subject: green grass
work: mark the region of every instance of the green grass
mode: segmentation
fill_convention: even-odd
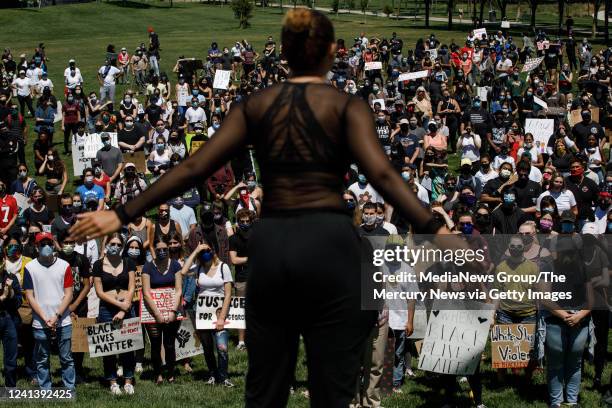
[[[23,52],[31,54],[35,46],[42,41],[46,44],[50,74],[59,94],[62,87],[62,74],[68,60],[75,57],[84,77],[86,91],[98,89],[95,75],[105,56],[106,45],[112,43],[118,48],[125,46],[131,50],[147,39],[147,26],[153,26],[160,36],[162,51],[161,69],[169,73],[179,55],[202,58],[211,42],[216,40],[221,46],[230,45],[238,39],[246,38],[260,50],[269,33],[279,39],[281,14],[279,9],[255,10],[251,29],[237,30],[237,23],[228,7],[202,5],[195,3],[177,3],[170,10],[167,2],[149,2],[145,5],[130,3],[133,7],[123,7],[121,2],[80,4],[42,9],[4,10],[0,14],[0,26],[11,28],[0,32],[0,43],[12,49],[15,56]],[[195,358],[195,376],[181,375],[175,385],[155,387],[150,379],[150,368],[136,386],[136,396],[115,398],[96,380],[78,387],[78,403],[89,408],[113,406],[117,408],[134,406],[161,407],[175,406],[234,407],[243,406],[244,380],[246,369],[246,354],[239,352],[232,346],[230,353],[230,376],[236,385],[235,389],[211,388],[204,384],[206,370],[202,355]],[[338,37],[349,39],[364,31],[370,36],[388,36],[395,30],[409,48],[419,39],[434,31],[443,42],[462,41],[468,26],[458,31],[447,31],[442,23],[434,23],[431,28],[425,29],[422,22],[369,17],[365,25],[359,13],[333,17]],[[514,408],[521,406],[544,408],[547,395],[543,373],[537,374],[532,386],[520,385],[510,377],[506,384],[498,384],[487,360],[483,363],[484,381],[484,401],[489,407]],[[384,407],[438,407],[439,380],[426,378],[425,373],[419,372],[416,379],[408,381],[401,394],[386,398],[383,402]],[[585,407],[596,407],[599,401],[599,395],[590,389],[592,368],[589,364],[583,384],[582,401]],[[97,379],[102,376],[101,360],[85,358],[85,366],[91,368],[91,376]],[[297,392],[289,401],[290,407],[308,407],[308,401]],[[301,354],[296,377],[303,387],[306,372]],[[462,406],[469,406],[467,385],[463,385]],[[33,165],[33,156],[30,142],[27,153],[28,164]],[[69,158],[66,162],[72,175],[72,162]],[[54,357],[53,366],[56,370],[59,362]],[[609,367],[602,378],[609,379]],[[20,379],[19,386],[26,387],[27,383]],[[457,161],[456,157],[451,157],[451,165]],[[38,406],[51,404],[23,404]],[[118,95],[124,89],[119,86]]]

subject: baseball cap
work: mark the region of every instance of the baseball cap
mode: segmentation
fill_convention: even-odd
[[[463,158],[460,163],[460,166],[468,165],[471,166],[472,164],[472,163],[471,159],[467,158]]]
[[[575,216],[570,210],[566,210],[562,212],[560,219],[561,222],[575,222]]]
[[[67,62],[71,63],[75,63],[75,60],[73,59],[71,59]]]
[[[36,234],[35,238],[35,242],[38,243],[44,240],[49,240],[53,241],[54,239],[52,234],[48,232],[40,232]]]
[[[121,50],[122,51],[127,51],[126,47],[122,47]]]
[[[22,69],[22,70],[19,71],[19,74],[23,74],[21,73],[25,74],[26,72],[26,71]]]
[[[135,164],[130,162],[129,162],[125,164],[124,169],[126,169],[130,167],[136,168]]]
[[[409,122],[407,118],[402,118],[399,123],[401,124],[399,125],[404,124],[409,124]]]

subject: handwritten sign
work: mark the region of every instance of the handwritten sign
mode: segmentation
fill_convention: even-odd
[[[385,102],[384,99],[374,99],[372,102],[373,107],[377,102],[380,106],[381,111],[382,110],[386,110]]]
[[[135,290],[134,292],[132,301],[135,302],[141,301],[140,300],[142,289],[142,266],[138,266],[136,267],[135,276]]]
[[[481,359],[481,355],[485,348],[490,326],[493,320],[494,306],[476,302],[464,302],[450,305],[446,302],[435,302],[430,315],[427,328],[420,355],[418,368],[422,370],[445,374],[460,375],[469,375],[474,374],[476,368]]]
[[[531,133],[534,137],[534,141],[538,142],[542,145],[547,146],[549,138],[553,135],[554,131],[554,119],[543,119],[527,118],[525,124],[525,133]]]
[[[544,59],[544,57],[537,57],[535,58],[529,58],[526,60],[521,72],[530,72],[535,69],[541,64]]]
[[[85,353],[89,352],[88,338],[87,333],[87,327],[96,324],[96,318],[86,318],[78,317],[72,319],[72,328],[71,349],[73,353]]]
[[[510,324],[506,325],[494,325],[491,331],[491,344],[492,368],[523,368],[528,366],[530,359],[530,353],[534,346],[535,332],[535,324]]]
[[[405,81],[417,79],[426,77],[430,74],[428,70],[424,70],[422,71],[412,72],[400,74],[398,78],[399,81]]]
[[[155,305],[160,314],[165,318],[169,318],[174,309],[175,299],[175,288],[172,287],[151,289],[150,294]],[[146,324],[156,323],[155,318],[145,301],[143,291],[141,291],[140,304],[141,323]],[[179,310],[177,313],[176,320],[182,320],[186,318]]]
[[[474,36],[477,38],[475,39],[481,40],[484,33],[485,37],[487,34],[486,28],[482,27],[484,28],[480,28],[473,30],[474,34]]]
[[[487,101],[487,99],[488,91],[486,87],[478,87],[477,90],[477,94],[481,101]]]
[[[90,159],[95,159],[97,153],[103,146],[101,139],[101,133],[93,133],[87,135],[84,140],[84,157]],[[111,142],[111,145],[118,148],[118,141],[116,132],[105,132],[109,134]]]
[[[364,69],[365,71],[376,70],[381,70],[382,68],[382,62],[380,61],[375,61],[371,62],[366,62],[364,65]]]
[[[438,54],[437,49],[433,48],[430,49],[426,51],[429,52],[430,58],[432,60],[434,60],[438,58]]]
[[[214,89],[223,89],[227,90],[230,81],[231,71],[227,70],[216,70],[215,75],[213,86]]]
[[[197,300],[196,327],[198,330],[205,329],[214,329],[218,316],[221,311],[223,304],[224,297],[218,296],[199,296]],[[232,297],[228,313],[226,317],[225,323],[225,329],[246,329],[245,318],[245,297]]]
[[[72,153],[73,169],[73,176],[81,176],[85,168],[91,167],[91,158],[85,157],[85,138],[79,137],[73,137],[71,149]]]
[[[175,340],[175,346],[176,360],[179,360],[193,357],[197,355],[203,354],[203,349],[196,332],[190,319],[186,319],[182,321]]]
[[[144,343],[142,333],[142,328],[139,317],[122,320],[118,323],[110,322],[96,324],[86,327],[90,358],[100,357],[112,355],[117,355],[128,352],[139,350],[144,348]]]

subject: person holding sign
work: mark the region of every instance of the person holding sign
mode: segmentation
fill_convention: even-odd
[[[151,344],[151,355],[155,384],[163,384],[163,377],[161,371],[162,363],[161,348],[163,342],[168,382],[173,383],[175,379],[175,364],[176,360],[175,349],[176,336],[180,323],[177,319],[178,308],[181,306],[182,284],[181,266],[177,260],[169,258],[169,249],[166,241],[158,240],[154,243],[155,257],[153,261],[145,263],[142,272],[142,293],[146,306],[155,319],[155,323],[145,325],[147,330]],[[151,295],[151,289],[164,288],[172,287],[175,289],[174,302],[168,314],[164,313],[159,309]]]
[[[204,349],[204,355],[209,370],[212,374],[207,383],[212,385],[219,384],[229,388],[235,386],[228,380],[228,349],[229,333],[224,327],[231,301],[233,280],[229,266],[220,260],[209,243],[204,242],[199,245],[187,260],[181,270],[181,275],[186,276],[190,271],[195,270],[197,289],[200,296],[224,296],[223,305],[218,313],[216,325],[207,330],[197,330]],[[217,351],[217,360],[215,362],[214,347]]]
[[[132,306],[132,300],[135,287],[135,277],[136,265],[133,260],[121,256],[124,244],[124,240],[121,234],[115,233],[108,238],[104,256],[93,264],[94,285],[96,293],[100,300],[99,313],[97,323],[118,322],[124,319],[134,317]],[[104,376],[110,384],[111,393],[115,395],[121,395],[122,391],[117,381],[117,355],[103,356]],[[134,352],[128,352],[120,355],[125,381],[124,392],[129,395],[134,394],[134,388],[133,384],[135,364]]]

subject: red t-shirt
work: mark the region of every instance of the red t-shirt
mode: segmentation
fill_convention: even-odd
[[[63,114],[64,118],[64,123],[67,124],[74,124],[78,123],[79,105],[75,103],[70,104],[66,103],[64,103],[62,107]]]
[[[102,177],[99,181],[98,179],[94,177],[93,183],[96,185],[100,186],[104,191],[106,194],[106,187],[109,182],[110,182],[110,178],[107,174],[103,173],[102,176]]]
[[[5,228],[9,223],[18,213],[18,208],[16,200],[12,195],[7,194],[4,198],[0,198],[0,228]]]

